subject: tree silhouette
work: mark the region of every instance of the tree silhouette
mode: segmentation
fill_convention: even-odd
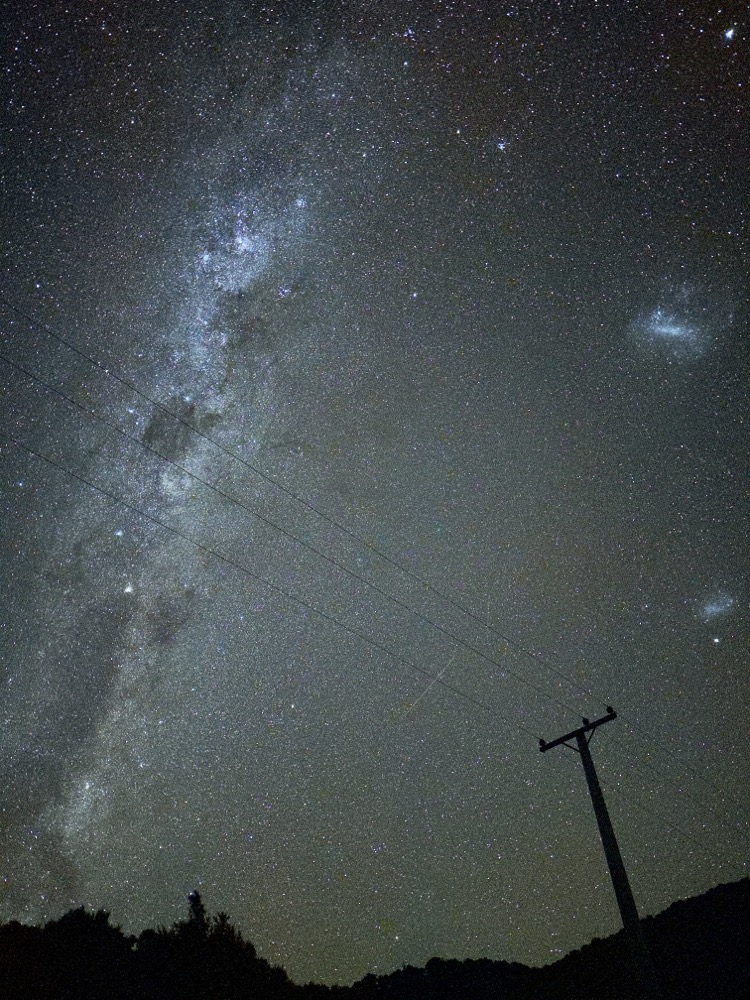
[[[169,930],[144,931],[138,939],[137,950],[141,995],[146,1000],[209,1000],[213,998],[224,1000],[264,1000],[271,997],[281,1000],[293,989],[284,970],[274,967],[258,956],[253,944],[246,942],[224,912],[209,919],[199,891],[193,891],[188,896],[189,910],[187,920],[177,922]]]
[[[24,927],[16,922],[0,927],[0,996],[5,1000],[40,1000],[44,998],[88,1000],[105,996],[118,1000],[132,995],[129,988],[134,972],[133,939],[125,936],[119,927],[111,926],[107,911],[88,912],[82,907],[68,912],[58,920],[49,922],[43,929]]]

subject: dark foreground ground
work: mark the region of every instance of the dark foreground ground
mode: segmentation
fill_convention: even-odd
[[[571,1000],[635,1000],[637,996],[622,933],[594,942],[541,969],[503,961],[431,959],[423,969],[407,967],[385,976],[369,976],[349,987],[292,984],[282,968],[271,966],[241,937],[224,913],[209,918],[197,892],[190,896],[189,917],[168,929],[147,930],[135,939],[109,923],[108,913],[74,910],[41,928],[12,923],[0,925],[0,999],[5,1000],[87,1000],[91,998],[155,1000],[240,1000],[375,1000]],[[643,928],[661,983],[664,1000],[748,1000],[750,996],[750,878],[713,889],[702,896],[675,903],[661,914],[643,921]]]

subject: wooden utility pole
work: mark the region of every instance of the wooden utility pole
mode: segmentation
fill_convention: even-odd
[[[662,995],[653,963],[645,942],[638,912],[589,748],[593,732],[600,726],[615,719],[617,715],[611,707],[607,706],[608,715],[592,722],[583,718],[583,726],[550,742],[540,741],[541,753],[563,744],[578,752],[581,758],[606,858],[623,924],[625,936],[628,943],[639,982],[643,1000],[662,1000]],[[570,740],[576,740],[576,745],[571,745]]]

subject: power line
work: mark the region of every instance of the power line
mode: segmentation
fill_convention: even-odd
[[[647,738],[652,745],[660,746],[688,772],[705,783],[712,792],[718,797],[725,795],[740,809],[745,809],[744,805],[725,792],[719,790],[716,784],[685,761],[678,760],[677,756],[668,743],[657,738],[641,727],[636,725],[625,716],[621,714],[620,718]],[[661,776],[665,784],[670,785],[697,805],[718,817],[719,813],[716,807],[709,804],[678,785],[663,769],[658,767],[650,761],[640,759],[632,749],[628,748],[623,737],[616,737],[615,741],[626,748],[626,750],[635,761],[637,767],[646,767],[656,774]],[[724,818],[729,818],[727,813]]]
[[[483,627],[505,643],[558,677],[587,697],[594,697],[592,692],[560,670],[541,654],[527,649],[454,599],[359,535],[345,526],[238,454],[222,445],[183,417],[156,400],[139,388],[81,350],[46,324],[35,319],[11,303],[4,297],[0,295],[0,305],[4,306],[44,332],[119,384],[172,418],[233,460],[238,462],[282,493],[314,514],[419,584],[423,588],[433,594]],[[557,703],[568,711],[577,711],[562,703]]]
[[[368,550],[503,641],[511,648],[528,657],[584,695],[605,704],[605,700],[589,687],[584,686],[555,666],[543,654],[530,651],[393,558],[239,455],[225,447],[185,419],[156,400],[57,333],[52,328],[29,315],[0,295],[0,303],[32,325],[40,328],[48,335],[104,374],[169,416],[233,460],[238,462],[278,490]],[[545,690],[520,676],[472,645],[329,556],[272,521],[160,453],[144,442],[105,420],[92,409],[83,406],[60,390],[48,384],[15,362],[3,357],[5,361],[30,378],[163,460],[171,464],[200,483],[316,554],[360,582],[371,588],[393,603],[429,624],[453,640],[564,709],[577,713],[574,709]],[[676,753],[669,743],[656,737],[632,719],[621,713],[620,717],[650,742],[659,744],[676,760]],[[682,766],[718,794],[712,782],[686,762],[679,761]]]
[[[159,527],[167,531],[203,552],[230,566],[288,600],[312,612],[320,618],[385,654],[393,660],[403,664],[450,691],[454,694],[486,712],[495,714],[495,709],[488,706],[445,681],[441,677],[430,673],[371,637],[363,633],[275,583],[255,573],[233,558],[193,538],[185,532],[152,515],[126,500],[67,468],[61,464],[1,430],[0,435],[15,446]],[[518,723],[508,719],[519,730],[532,737],[533,733]]]
[[[636,799],[626,795],[619,787],[607,785],[607,791],[613,791],[615,795],[665,826],[673,832],[695,845],[699,852],[707,858],[713,858],[725,865],[733,867],[736,863],[729,860],[706,847],[694,836],[672,821],[666,819],[660,811],[648,808]]]
[[[636,767],[642,771],[646,768],[659,777],[663,785],[668,785],[675,789],[681,796],[688,799],[701,809],[712,813],[716,819],[725,821],[730,818],[726,813],[723,817],[715,807],[695,796],[691,792],[674,781],[663,771],[647,760],[640,760],[636,758]],[[747,842],[749,838],[748,832],[737,828],[731,821],[728,826],[733,832],[743,838]],[[627,745],[623,739],[617,741],[621,747],[625,747],[632,757],[635,757],[634,751],[627,749]],[[728,829],[725,822],[724,830]]]
[[[397,607],[408,612],[423,622],[544,697],[548,698],[559,706],[571,712],[575,710],[538,685],[524,678],[451,631],[339,562],[310,543],[300,538],[269,518],[257,512],[240,500],[199,476],[179,463],[169,458],[150,445],[102,417],[92,408],[82,405],[66,393],[37,376],[21,365],[0,354],[0,360],[51,392],[62,398],[85,414],[93,417],[125,438],[188,476],[222,498],[237,506],[262,522],[313,553],[357,581],[365,585]]]

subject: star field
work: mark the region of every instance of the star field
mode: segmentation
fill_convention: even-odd
[[[180,919],[192,888],[296,981],[346,982],[438,956],[545,963],[620,925],[579,759],[563,748],[541,756],[537,738],[552,739],[615,706],[619,719],[598,731],[591,746],[641,913],[747,874],[748,422],[748,26],[745,6],[622,4],[338,3],[41,3],[9,12],[3,39],[0,316],[0,494],[2,501],[0,920],[46,921],[77,905],[104,907],[130,932]]]

